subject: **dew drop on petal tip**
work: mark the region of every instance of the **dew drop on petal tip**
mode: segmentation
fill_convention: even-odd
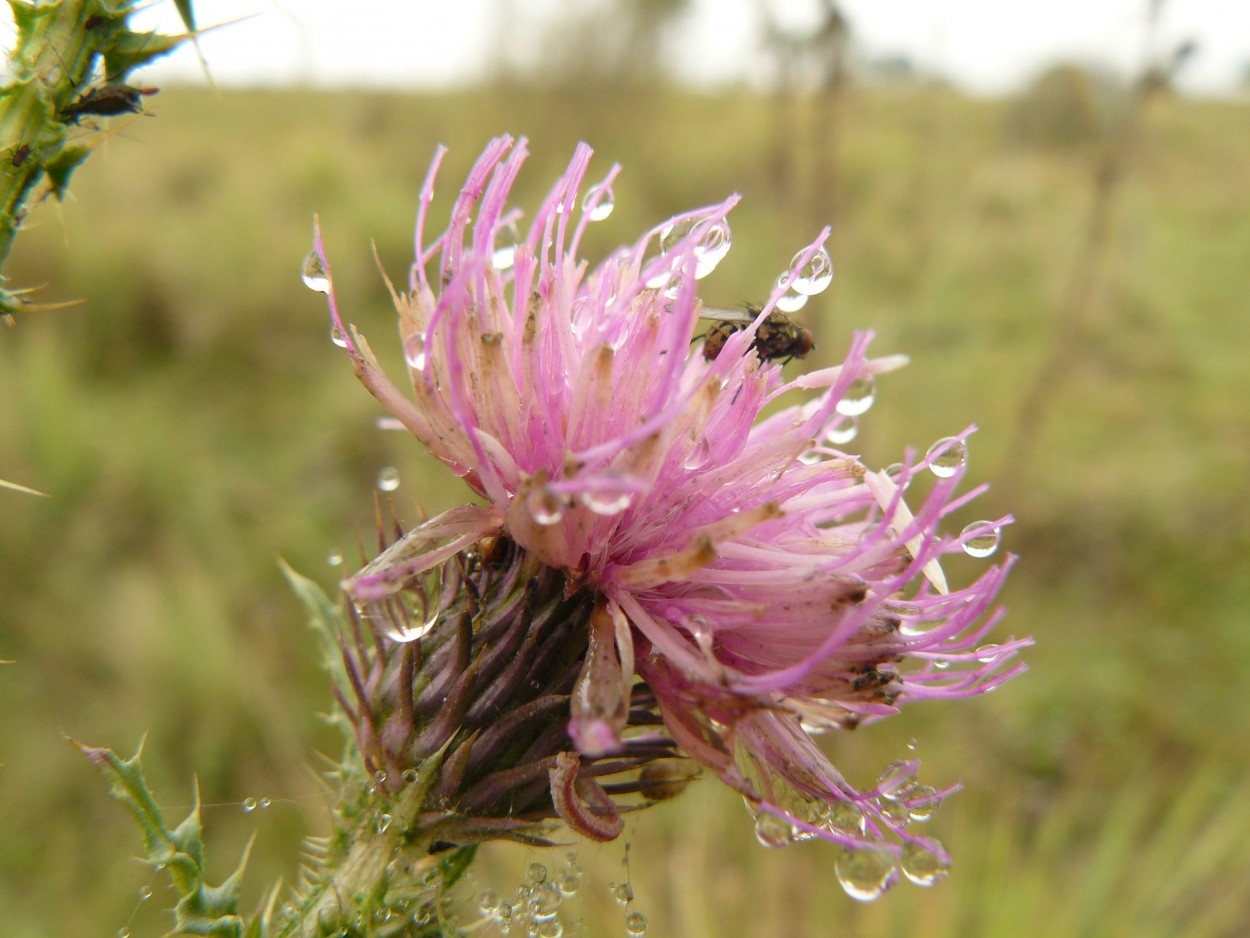
[[[910,819],[914,821],[923,822],[932,818],[937,812],[941,804],[941,799],[936,790],[930,786],[920,785],[913,789],[908,795],[908,804]]]
[[[768,812],[760,812],[756,819],[755,829],[756,837],[760,844],[766,847],[774,848],[787,846],[793,842],[793,829],[789,821]]]
[[[940,478],[949,478],[955,475],[961,467],[966,465],[968,458],[968,452],[966,444],[960,439],[953,437],[946,437],[933,444],[927,452],[926,456],[930,461],[929,467],[931,472]]]
[[[806,296],[816,295],[827,289],[833,279],[833,264],[827,251],[822,247],[815,252],[802,267],[795,269],[800,264],[804,252],[797,253],[791,261],[791,267],[794,273],[791,289]]]
[[[875,383],[871,375],[855,379],[835,406],[837,412],[845,416],[859,416],[870,409],[875,400]]]
[[[307,255],[301,266],[301,277],[304,283],[309,289],[322,294],[329,294],[330,284],[328,273],[320,256],[314,250]]]
[[[844,850],[835,862],[835,874],[841,886],[850,897],[860,901],[872,901],[880,897],[889,886],[896,864],[895,856],[890,849],[882,847],[868,847]]]
[[[400,473],[395,467],[385,467],[379,472],[376,483],[379,490],[385,492],[393,492],[397,490],[400,484]]]
[[[913,883],[920,886],[930,886],[948,876],[950,863],[919,843],[909,842],[903,846],[900,862],[900,867],[904,875]]]
[[[429,620],[411,626],[401,625],[391,625],[383,630],[386,637],[399,644],[407,644],[422,638],[431,632],[440,620],[436,611]]]
[[[1000,543],[1001,531],[999,527],[993,526],[987,521],[977,521],[965,526],[960,535],[963,551],[968,555],[975,558],[983,558],[988,557],[995,553]]]
[[[329,334],[331,342],[338,347],[346,349],[348,346],[348,341],[342,330],[336,322],[331,327]]]

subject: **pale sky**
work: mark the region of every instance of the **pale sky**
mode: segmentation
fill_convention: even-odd
[[[273,84],[349,85],[434,88],[469,83],[489,62],[501,34],[494,20],[501,0],[195,0],[201,27],[249,15],[255,17],[202,37],[202,48],[216,81],[222,85]],[[1126,73],[1135,69],[1146,45],[1144,0],[841,0],[860,49],[868,55],[906,54],[918,65],[938,72],[977,92],[1010,91],[1048,63],[1060,59],[1098,62]],[[1250,0],[1169,0],[1164,4],[1155,46],[1166,51],[1186,39],[1197,40],[1200,50],[1181,75],[1180,87],[1199,94],[1221,94],[1234,89],[1250,59]],[[698,0],[675,45],[680,74],[698,84],[742,80],[755,52],[754,12],[760,0]],[[181,51],[147,73],[149,82],[203,81],[191,51]],[[817,0],[767,0],[797,29],[814,15]],[[513,10],[546,13],[590,0],[509,0]],[[142,15],[169,30],[179,26],[172,3],[159,3]]]

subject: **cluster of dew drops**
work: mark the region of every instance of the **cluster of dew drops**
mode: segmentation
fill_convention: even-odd
[[[894,881],[896,867],[910,882],[923,886],[930,886],[945,878],[949,871],[949,864],[943,857],[918,842],[907,841],[898,852],[889,846],[849,848],[840,848],[834,867],[835,876],[847,895],[861,901],[871,901],[881,896]],[[942,798],[936,789],[920,783],[916,776],[916,762],[900,760],[887,765],[878,780],[879,795],[873,799],[880,812],[898,825],[929,821],[938,811]],[[823,806],[821,816],[809,818],[814,826],[857,837],[863,835],[866,825],[864,811],[855,802],[845,800]],[[815,834],[797,828],[784,818],[769,812],[759,811],[756,816],[756,838],[765,847],[776,848],[815,838]]]
[[[533,862],[527,867],[523,880],[509,896],[501,896],[495,889],[486,889],[477,896],[477,911],[481,916],[478,924],[492,927],[500,935],[522,935],[528,938],[561,938],[566,934],[561,914],[565,903],[577,895],[582,883],[582,870],[577,853],[570,851],[561,865],[554,872],[541,862]],[[627,938],[640,938],[646,934],[648,921],[644,913],[631,909],[625,914],[624,929]],[[629,908],[634,900],[633,891],[628,882],[609,884],[613,897],[619,905]]]
[[[729,252],[733,240],[728,221],[693,215],[674,220],[660,230],[660,256],[667,256],[694,231],[700,234],[694,249],[697,280],[709,275]],[[788,268],[777,277],[777,286],[786,288],[775,307],[786,314],[802,309],[810,297],[823,293],[833,281],[834,267],[828,251],[822,246],[808,256],[806,249],[795,254]],[[876,389],[871,374],[855,379],[835,407],[842,419],[826,430],[826,441],[834,446],[844,446],[858,435],[858,419],[875,403]],[[968,460],[967,444],[955,436],[935,441],[926,454],[930,471],[939,478],[951,478]],[[964,552],[974,558],[987,558],[996,552],[1002,535],[999,527],[981,519],[964,526],[958,540]],[[625,510],[632,501],[632,493],[609,485],[581,493],[581,501],[596,514],[613,515]],[[531,492],[526,506],[537,523],[547,525],[557,524],[563,517],[566,499],[546,488]],[[588,188],[580,208],[590,222],[608,219],[615,205],[611,186],[600,184]],[[302,280],[309,289],[324,294],[330,291],[329,273],[316,250],[306,256],[301,269]],[[515,222],[507,223],[508,242],[495,250],[491,263],[499,270],[511,268],[519,240]],[[377,487],[385,493],[397,490],[401,478],[394,467],[386,467],[378,474]],[[670,264],[646,282],[649,288],[666,289],[676,270]],[[331,340],[343,348],[347,341],[335,323],[331,329]],[[406,349],[409,365],[424,367],[423,347],[416,363]],[[805,462],[816,461],[820,454],[811,452],[799,458]],[[904,468],[897,463],[886,471],[896,477]]]

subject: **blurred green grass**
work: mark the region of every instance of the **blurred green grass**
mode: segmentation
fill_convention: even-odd
[[[17,661],[0,669],[0,907],[7,936],[111,934],[129,921],[135,936],[163,932],[159,900],[138,904],[137,831],[61,733],[128,751],[145,732],[148,776],[167,804],[189,804],[193,775],[204,793],[211,864],[224,876],[256,828],[253,888],[294,871],[298,837],[324,824],[315,751],[338,751],[316,714],[331,700],[300,610],[277,571],[277,556],[328,584],[336,577],[325,558],[371,528],[373,479],[383,465],[402,469],[398,503],[407,519],[459,502],[460,488],[402,435],[376,432],[377,408],[329,340],[324,305],[297,278],[319,212],[346,310],[397,369],[391,310],[368,248],[371,237],[392,276],[407,267],[418,186],[437,142],[451,146],[434,217],[490,134],[527,133],[533,151],[516,202],[532,209],[581,138],[624,167],[613,218],[591,230],[591,258],[674,212],[742,191],[731,257],[705,286],[706,301],[728,306],[757,296],[816,228],[821,194],[795,205],[771,174],[769,100],[602,89],[555,95],[504,89],[433,96],[163,90],[156,120],[138,118],[108,140],[75,178],[71,203],[34,210],[5,272],[19,285],[49,282],[39,300],[85,299],[84,307],[31,317],[0,335],[0,476],[53,493],[45,500],[0,491],[0,657]],[[878,465],[976,421],[970,479],[995,483],[962,521],[1016,512],[1004,546],[1022,557],[1003,597],[1011,612],[1001,631],[1037,636],[1030,673],[987,698],[925,707],[830,742],[837,763],[861,785],[917,738],[926,782],[966,782],[930,825],[956,855],[951,879],[929,891],[904,886],[870,907],[845,899],[832,878],[833,853],[813,844],[772,852],[756,846],[746,813],[711,782],[631,822],[632,880],[654,935],[1240,935],[1250,931],[1250,798],[1244,780],[1250,748],[1249,576],[1250,342],[1244,323],[1250,277],[1250,127],[1243,104],[1161,99],[1150,111],[1114,217],[1114,235],[1093,315],[1069,341],[1076,351],[1031,438],[1031,461],[1006,478],[1021,401],[1049,348],[1065,279],[1079,255],[1091,190],[1089,152],[1022,148],[1003,133],[1006,104],[918,88],[855,92],[843,120],[835,286],[803,314],[820,323],[819,361],[833,362],[855,328],[877,329],[876,351],[911,353],[913,365],[883,382],[856,446]],[[620,878],[620,847],[579,851],[592,871],[579,912],[587,935],[623,933],[605,883]],[[508,884],[535,855],[506,847],[489,853],[474,877]],[[275,799],[268,812],[242,813],[247,796]]]

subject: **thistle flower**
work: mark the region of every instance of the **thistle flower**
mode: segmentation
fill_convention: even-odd
[[[540,676],[551,693],[568,693],[567,709],[538,752],[548,769],[541,803],[584,834],[613,837],[619,805],[590,776],[680,751],[742,794],[757,816],[757,835],[768,845],[820,837],[846,848],[838,864],[842,884],[859,899],[877,896],[903,873],[922,885],[941,879],[949,862],[941,843],[908,830],[908,821],[930,816],[945,793],[917,784],[914,759],[892,764],[872,789],[859,791],[841,776],[812,737],[880,719],[910,701],[968,696],[989,690],[1023,669],[1014,657],[1028,639],[981,644],[1002,613],[991,607],[1012,560],[987,568],[970,586],[950,588],[939,561],[948,552],[990,553],[1007,518],[973,524],[956,537],[942,533],[943,520],[982,490],[958,495],[971,427],[888,471],[874,471],[838,446],[873,397],[874,378],[904,364],[903,357],[868,358],[869,332],[856,335],[842,363],[785,380],[782,366],[756,344],[758,332],[785,296],[819,290],[831,267],[821,237],[800,252],[750,326],[727,334],[715,355],[699,349],[700,281],[729,250],[728,214],[738,197],[670,219],[592,268],[578,257],[586,226],[610,213],[615,166],[579,200],[591,153],[580,145],[518,244],[505,243],[519,216],[507,203],[527,148],[505,137],[491,142],[470,172],[442,235],[426,234],[440,149],[423,184],[408,289],[392,292],[415,400],[388,381],[367,343],[340,315],[319,230],[304,272],[308,284],[328,294],[334,336],[352,358],[359,378],[390,412],[481,499],[404,533],[343,586],[363,612],[410,652],[423,644],[424,660],[462,658],[482,630],[447,612],[480,565],[484,546],[507,545],[511,568],[530,581],[558,584],[559,602],[580,604],[559,638],[578,655],[574,668]],[[362,750],[392,772],[451,739],[450,725],[421,744],[384,745],[387,727],[370,727]],[[903,496],[914,476],[934,478],[926,494],[910,507]],[[476,800],[447,802],[454,811],[492,811],[479,781]],[[646,769],[627,790],[657,791],[664,772]],[[357,722],[376,699],[358,676]],[[408,622],[404,591],[424,597],[415,625]],[[442,582],[433,600],[428,577],[440,569]],[[664,738],[639,713],[662,719]],[[447,684],[427,700],[456,696]]]

